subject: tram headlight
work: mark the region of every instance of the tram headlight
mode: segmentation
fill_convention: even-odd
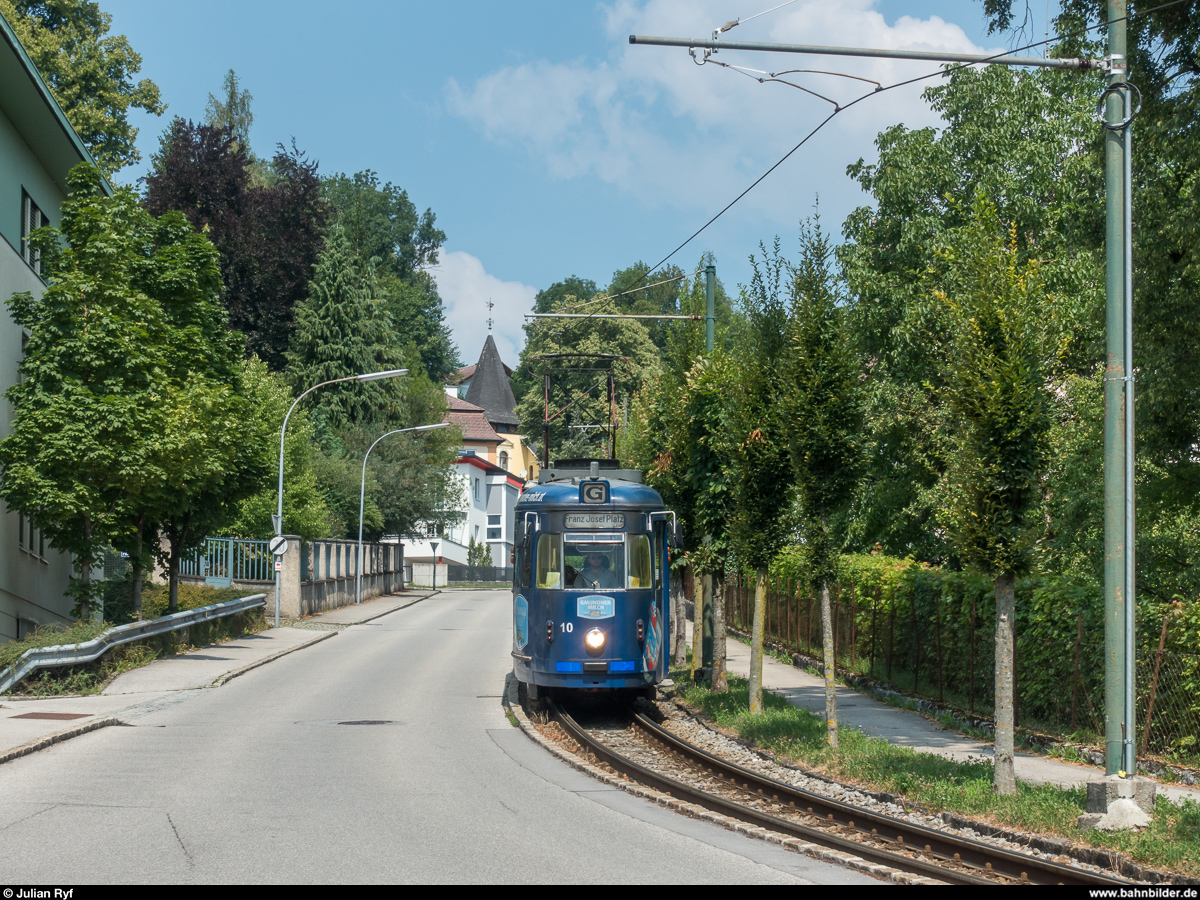
[[[604,649],[606,642],[606,634],[598,628],[594,628],[586,634],[584,641],[587,652],[591,655],[599,655]]]

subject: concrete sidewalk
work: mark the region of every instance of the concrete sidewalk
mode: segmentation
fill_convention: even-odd
[[[306,619],[172,657],[156,661],[117,676],[99,695],[24,699],[0,697],[0,764],[94,729],[123,722],[156,705],[184,698],[188,692],[216,688],[245,672],[287,654],[333,637],[343,628],[373,620],[433,596],[429,589],[415,589],[324,612]]]
[[[979,741],[947,729],[917,713],[892,707],[838,683],[837,688],[837,709],[839,725],[856,727],[865,734],[909,747],[916,751],[932,753],[960,761],[971,757],[992,759],[994,747],[991,743]],[[763,661],[763,686],[800,708],[807,708],[824,719],[825,697],[823,679],[767,655]],[[1016,777],[1027,782],[1082,787],[1092,778],[1104,776],[1103,769],[1020,752],[1015,759]],[[727,670],[742,677],[749,677],[750,646],[731,636],[727,642]],[[1159,782],[1158,793],[1178,802],[1186,798],[1200,803],[1200,789]],[[692,623],[688,622],[689,647]]]

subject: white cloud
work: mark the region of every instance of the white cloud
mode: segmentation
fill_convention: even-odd
[[[451,80],[447,88],[447,106],[497,143],[524,148],[556,178],[599,177],[651,205],[668,204],[690,210],[709,209],[748,185],[833,109],[831,104],[781,84],[765,84],[718,65],[697,66],[683,49],[628,45],[628,33],[705,37],[730,15],[730,0],[620,0],[605,9],[610,51],[608,60],[559,62],[540,60],[497,70],[465,87]],[[920,128],[938,121],[919,96],[926,82],[867,99],[836,119],[772,178],[772,189],[753,192],[740,206],[739,213],[795,222],[797,210],[810,208],[814,193],[826,194],[836,182],[848,198],[855,191],[844,175],[846,164],[873,155],[875,134],[894,123]],[[807,0],[738,28],[728,39],[981,53],[960,27],[934,16],[924,20],[906,16],[889,25],[870,0]],[[844,72],[888,84],[937,70],[936,64],[889,60],[744,53],[726,50],[713,59],[767,71],[806,68]],[[795,74],[796,81],[843,104],[873,89],[868,83],[829,75]]]
[[[465,364],[475,364],[488,334],[488,299],[495,304],[490,314],[493,321],[493,335],[503,362],[515,367],[524,342],[523,315],[531,309],[538,289],[518,282],[507,282],[487,273],[479,259],[463,251],[441,251],[439,255],[439,265],[432,270],[440,294],[446,306],[446,319]]]

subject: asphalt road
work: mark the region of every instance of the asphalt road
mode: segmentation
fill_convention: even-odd
[[[293,653],[215,689],[179,691],[145,706],[128,727],[108,727],[0,766],[0,880],[7,886],[67,886],[80,883],[220,883],[496,882],[505,883],[877,883],[872,879],[685,817],[591,780],[550,757],[509,724],[499,703],[510,669],[510,598],[503,592],[452,592],[340,632],[337,637]],[[388,724],[339,724],[370,720]]]

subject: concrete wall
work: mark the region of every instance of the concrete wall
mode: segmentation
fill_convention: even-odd
[[[412,586],[421,587],[433,587],[434,571],[434,565],[430,562],[415,562],[411,563],[413,571],[412,578]],[[441,588],[446,586],[448,581],[448,567],[445,563],[436,566],[437,571],[436,580],[437,587]]]
[[[356,581],[354,575],[344,577],[304,583],[300,585],[300,603],[301,615],[305,616],[351,604],[356,601]],[[402,572],[364,574],[362,580],[362,599],[365,601],[384,594],[394,593],[402,589]]]

